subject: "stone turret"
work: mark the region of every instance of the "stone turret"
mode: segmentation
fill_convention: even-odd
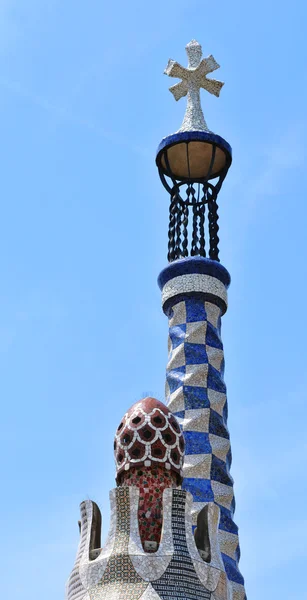
[[[99,547],[101,536],[101,515],[97,504],[89,500],[81,503],[81,521],[80,542],[74,568],[67,585],[66,600],[162,600],[182,598],[189,600],[227,600],[227,579],[218,543],[219,509],[214,503],[209,503],[200,515],[195,538],[192,531],[193,496],[181,488],[184,440],[178,421],[165,405],[152,398],[146,398],[136,404],[126,413],[117,430],[115,438],[115,452],[118,487],[110,492],[111,512],[111,522],[107,541],[103,548]],[[136,457],[134,449],[141,450]]]

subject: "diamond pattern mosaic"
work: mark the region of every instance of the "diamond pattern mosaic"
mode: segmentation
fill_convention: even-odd
[[[176,287],[172,286],[171,276],[162,290],[163,299],[169,319],[169,355],[166,380],[166,398],[168,406],[181,423],[185,439],[185,456],[183,470],[184,478],[182,487],[192,493],[193,499],[192,519],[195,527],[198,513],[207,502],[214,502],[220,507],[219,541],[226,573],[231,584],[234,598],[245,598],[244,581],[238,567],[240,553],[238,537],[238,529],[233,519],[235,504],[232,478],[230,474],[231,452],[227,420],[228,411],[224,375],[224,357],[221,336],[221,316],[226,304],[227,291],[223,281],[218,282],[225,288],[221,291],[220,286],[215,286],[215,294],[209,287],[210,301],[206,301],[206,288],[199,294],[199,278],[204,275],[185,272],[182,276],[176,274]],[[189,281],[189,293],[187,293],[184,281],[187,276]],[[191,280],[195,278],[195,292],[193,295]],[[218,264],[215,268],[215,279],[218,275]],[[166,295],[164,287],[173,292]],[[206,280],[210,284],[210,276]],[[187,258],[185,268],[187,272]]]

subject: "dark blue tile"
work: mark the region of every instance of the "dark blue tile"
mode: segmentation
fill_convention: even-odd
[[[178,418],[184,418],[185,414],[185,411],[179,411],[172,413]]]
[[[244,585],[244,581],[243,577],[239,571],[238,568],[236,561],[227,555],[221,552],[222,556],[226,573],[229,580]]]
[[[183,381],[183,377],[185,373],[185,366],[183,366],[175,369],[173,369],[167,372],[167,381],[169,386],[170,392],[171,394],[175,391],[181,386]]]
[[[226,425],[224,421],[222,416],[215,411],[211,409],[210,413],[209,424],[209,433],[228,439],[229,439],[229,433]]]
[[[236,524],[234,523],[233,518],[233,513],[231,510],[227,509],[223,506],[219,505],[220,507],[220,516],[219,529],[235,534],[238,534],[238,528]]]
[[[208,364],[208,358],[205,344],[201,344],[187,343],[187,341],[184,345],[185,357],[187,365],[200,364]]]
[[[185,404],[185,409],[193,409],[206,408],[210,408],[210,403],[208,397],[207,388],[202,387],[190,386],[183,386],[183,392]]]
[[[210,389],[217,391],[221,393],[226,393],[226,386],[219,371],[209,364],[208,366],[208,370],[207,387]]]
[[[210,475],[212,480],[219,482],[232,488],[233,484],[233,479],[227,471],[226,463],[217,457],[213,455],[212,458]]]
[[[206,344],[219,349],[223,349],[223,345],[219,332],[211,323],[207,322],[206,340]]]
[[[201,432],[196,432],[184,431],[185,445],[185,455],[192,454],[208,454],[212,452],[211,445],[209,439],[209,434]]]
[[[214,495],[211,486],[210,480],[191,478],[185,478],[182,485],[182,488],[190,492],[192,494],[194,502],[214,502]]]
[[[172,327],[169,328],[169,334],[172,344],[172,348],[174,349],[179,346],[179,345],[185,341],[186,328],[186,324],[183,324]]]
[[[205,305],[204,300],[198,299],[192,297],[186,299],[186,318],[187,322],[205,321],[207,317],[205,309]]]

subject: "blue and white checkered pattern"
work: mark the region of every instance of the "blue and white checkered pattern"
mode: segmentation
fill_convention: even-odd
[[[223,377],[224,371],[224,361],[223,346],[221,339],[221,305],[217,298],[215,303],[214,295],[210,293],[210,301],[206,301],[206,294],[192,293],[190,288],[186,295],[183,290],[168,301],[166,311],[169,317],[169,356],[166,381],[166,400],[169,407],[182,424],[186,446],[183,471],[184,477],[183,488],[191,492],[193,499],[193,523],[196,524],[197,514],[207,502],[215,502],[220,508],[219,543],[226,572],[230,584],[233,600],[242,600],[246,598],[243,578],[238,567],[240,553],[237,527],[233,520],[235,505],[233,489],[233,480],[230,474],[231,452],[227,420],[227,407],[226,388]]]

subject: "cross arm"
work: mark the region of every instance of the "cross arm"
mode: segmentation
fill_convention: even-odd
[[[169,88],[169,89],[173,95],[176,101],[178,101],[178,100],[186,95],[188,91],[188,86],[186,82],[187,81],[182,81]]]
[[[214,55],[211,55],[206,58],[202,59],[198,67],[198,70],[202,73],[200,74],[206,75],[221,67],[220,66],[216,61],[213,56]]]
[[[187,74],[187,69],[181,66],[178,62],[171,59],[170,59],[163,73],[169,76],[182,79],[186,78]]]
[[[220,94],[221,88],[222,88],[224,84],[225,83],[214,79],[203,79],[205,80],[201,83],[201,87],[206,90],[210,93],[218,97]]]

